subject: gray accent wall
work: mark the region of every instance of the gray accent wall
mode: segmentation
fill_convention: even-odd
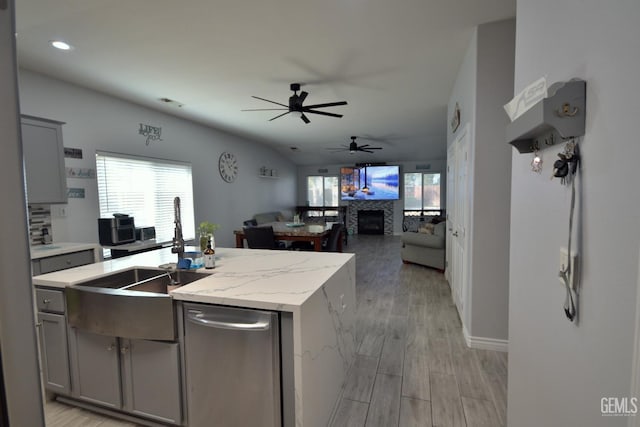
[[[637,122],[640,115],[640,57],[638,43],[640,39],[640,2],[633,0],[606,2],[574,0],[519,0],[517,6],[517,25],[514,93],[518,93],[530,83],[545,75],[549,84],[577,77],[587,81],[586,133],[580,144],[583,160],[578,185],[579,192],[575,242],[581,258],[578,323],[568,322],[563,311],[565,291],[557,279],[560,247],[567,245],[570,189],[550,180],[552,163],[564,144],[543,150],[544,169],[541,175],[530,172],[531,154],[520,154],[512,148],[511,237],[508,425],[522,427],[555,426],[612,427],[629,425],[629,417],[602,417],[600,409],[601,397],[630,397],[631,390],[640,232],[640,188],[637,174],[640,151]]]
[[[469,335],[474,338],[505,341],[508,337],[508,309],[509,289],[508,282],[509,260],[510,183],[511,157],[510,147],[504,143],[504,127],[509,122],[502,106],[512,98],[513,67],[515,51],[515,19],[479,25],[475,30],[450,97],[448,119],[452,117],[457,102],[461,111],[461,124],[455,134],[448,125],[448,147],[454,142],[458,134],[468,122],[470,135],[468,182],[468,237],[467,264],[470,312],[468,319],[462,319]]]
[[[291,211],[296,202],[296,166],[268,146],[190,121],[144,107],[91,90],[26,70],[20,70],[20,97],[23,113],[66,122],[62,129],[65,147],[83,149],[83,159],[65,159],[67,167],[95,168],[95,154],[97,150],[188,162],[192,163],[195,224],[206,220],[222,225],[215,234],[217,246],[235,247],[233,229],[242,227],[242,222],[257,213],[278,210]],[[97,219],[99,215],[97,184],[95,179],[67,178],[68,187],[85,188],[85,199],[70,198],[65,210],[53,204],[51,212],[54,241],[98,242]],[[239,175],[233,183],[224,182],[218,171],[218,157],[225,151],[235,154],[239,164]],[[140,123],[162,128],[161,141],[150,141],[147,146],[145,136],[137,134]],[[278,171],[278,178],[267,179],[259,177],[260,168],[265,165]]]

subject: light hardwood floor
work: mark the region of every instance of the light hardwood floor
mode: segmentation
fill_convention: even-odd
[[[400,239],[396,236],[352,236],[345,251],[357,254],[356,286],[358,351],[333,422],[332,426],[429,427],[506,427],[507,353],[471,349],[467,348],[462,335],[461,324],[452,301],[449,287],[442,273],[420,266],[402,263],[400,259]],[[50,401],[45,408],[47,427],[131,427],[135,425]]]

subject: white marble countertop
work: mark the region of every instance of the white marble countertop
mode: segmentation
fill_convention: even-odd
[[[216,248],[216,268],[212,270],[198,269],[199,272],[211,273],[210,276],[183,286],[170,293],[174,299],[179,300],[295,312],[343,266],[353,258],[354,254],[336,253],[324,253],[300,251],[289,251]],[[158,267],[159,265],[177,261],[177,255],[171,253],[170,247],[157,250],[37,276],[33,277],[33,284],[38,285],[62,288],[132,267]]]
[[[30,249],[30,255],[32,260],[53,256],[88,250],[100,251],[100,245],[96,243],[81,243],[57,242],[52,244],[32,246]]]

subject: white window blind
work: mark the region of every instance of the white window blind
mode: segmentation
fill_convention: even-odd
[[[181,216],[184,239],[189,240],[195,238],[193,198],[192,173],[191,164],[158,159],[132,156],[97,151],[96,157],[97,177],[100,213],[100,218],[109,218],[115,213],[127,214],[134,217],[136,227],[153,225],[156,229],[156,240],[162,243],[172,241],[174,234],[174,197],[181,197]]]

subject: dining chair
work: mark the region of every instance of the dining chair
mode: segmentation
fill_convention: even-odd
[[[279,249],[279,246],[275,238],[273,227],[269,226],[264,227],[244,227],[244,234],[247,241],[248,248],[255,249]]]
[[[243,226],[246,227],[254,227],[258,225],[256,220],[254,219],[249,219],[251,220],[247,220],[243,221]]]
[[[323,247],[323,251],[328,252],[339,252],[339,243],[342,233],[342,228],[343,228],[342,224],[337,223],[332,225],[331,231],[328,237],[324,246]]]

